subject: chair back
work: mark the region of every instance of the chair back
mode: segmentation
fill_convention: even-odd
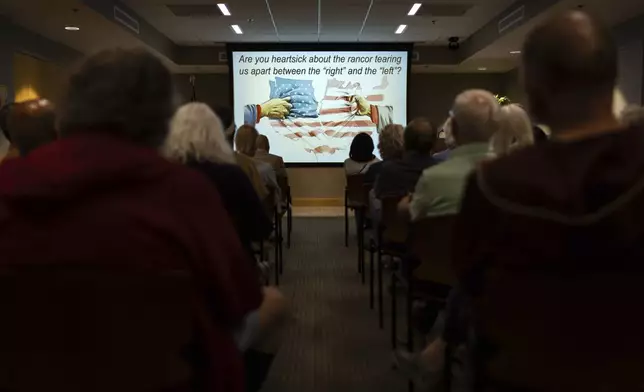
[[[346,176],[347,185],[346,188],[346,196],[348,204],[352,207],[364,207],[368,205],[368,192],[365,191],[364,183],[364,174],[355,174]]]
[[[68,392],[105,391],[154,391],[189,384],[193,375],[185,354],[194,337],[194,303],[195,295],[191,278],[183,273],[146,274],[109,271],[102,268],[52,267],[38,266],[0,272],[0,348],[0,391],[64,391]]]
[[[269,187],[268,190],[269,191],[262,201],[262,202],[265,212],[269,218],[269,219],[273,220],[275,215],[276,206],[275,201],[275,194],[276,192],[274,188]]]
[[[388,244],[398,244],[405,245],[407,240],[408,234],[409,221],[398,212],[398,204],[402,197],[386,197],[381,200],[381,214],[382,236],[383,243]]]
[[[423,219],[412,223],[409,234],[409,248],[410,252],[420,263],[413,273],[415,279],[452,286],[456,283],[456,279],[451,262],[452,239],[454,226],[456,221],[456,215],[441,216]]]

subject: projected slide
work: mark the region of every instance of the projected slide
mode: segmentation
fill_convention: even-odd
[[[231,58],[233,77],[235,120],[236,124],[251,124],[269,138],[272,153],[282,156],[287,163],[342,163],[349,155],[349,149],[354,136],[363,132],[369,134],[377,145],[379,131],[391,123],[406,124],[407,51],[383,52],[350,52],[346,51],[328,52],[244,52],[234,51]]]

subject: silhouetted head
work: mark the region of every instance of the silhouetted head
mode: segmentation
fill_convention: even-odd
[[[404,151],[404,129],[402,125],[398,124],[389,124],[383,128],[379,135],[379,141],[378,146],[382,159],[385,160],[401,158]]]
[[[255,127],[245,124],[238,128],[236,132],[235,139],[235,145],[237,152],[253,158],[257,149],[257,138],[259,134]]]
[[[168,123],[174,112],[173,95],[173,85],[170,72],[158,58],[146,51],[139,49],[110,49],[98,53],[86,59],[70,79],[67,91],[61,104],[59,119],[59,130],[62,137],[89,132],[101,132],[127,139],[138,144],[156,148],[161,146],[168,132]]]
[[[18,103],[13,105],[7,116],[6,126],[10,141],[18,150],[21,156],[25,156],[32,151],[41,146],[52,142],[56,140],[58,136],[55,128],[55,116],[54,105],[49,101],[45,99],[36,99]]]
[[[609,29],[585,13],[578,11],[570,11],[550,18],[530,32],[525,42],[523,50],[523,82],[528,96],[531,114],[540,122],[550,125],[554,132],[562,128],[567,128],[588,123],[600,118],[612,117],[612,98],[617,76],[617,51]]]
[[[405,151],[412,152],[416,152],[422,154],[430,154],[436,141],[437,135],[436,130],[428,119],[424,118],[416,118],[408,124],[404,131],[404,145]]]
[[[349,155],[352,160],[358,162],[368,162],[372,161],[375,157],[373,154],[374,149],[374,145],[373,140],[369,134],[363,132],[356,135],[353,139],[350,148],[350,153]]]
[[[258,150],[262,150],[266,152],[270,152],[270,146],[269,139],[264,135],[259,134],[257,138],[256,143],[257,148]]]

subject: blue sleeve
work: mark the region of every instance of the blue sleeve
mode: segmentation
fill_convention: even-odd
[[[244,124],[254,125],[256,124],[257,114],[257,105],[245,105],[244,110]]]

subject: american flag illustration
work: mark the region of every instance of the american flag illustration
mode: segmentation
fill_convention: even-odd
[[[356,105],[350,102],[351,98],[356,94],[360,95],[359,83],[339,82],[333,79],[328,82],[322,99],[318,104],[319,117],[315,118],[287,118],[282,120],[270,119],[270,124],[275,132],[297,144],[306,151],[315,154],[331,155],[339,151],[348,150],[350,145],[346,138],[351,139],[361,132],[372,134],[376,132],[376,126],[369,116],[358,115]],[[374,94],[363,97],[372,104],[379,104],[385,99],[383,94]]]

